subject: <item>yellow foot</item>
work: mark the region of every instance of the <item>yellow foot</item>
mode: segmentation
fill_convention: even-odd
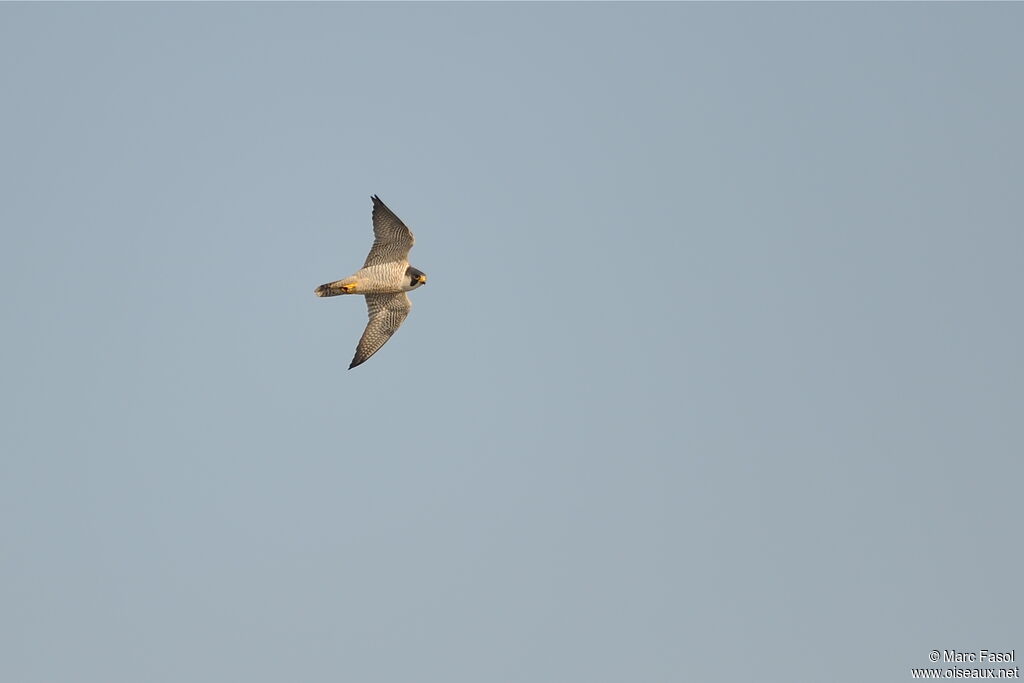
[[[353,294],[356,290],[356,284],[348,284],[339,286],[343,294]]]

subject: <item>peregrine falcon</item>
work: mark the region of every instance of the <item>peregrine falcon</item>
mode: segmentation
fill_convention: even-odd
[[[363,267],[351,276],[319,286],[313,292],[321,298],[347,294],[359,294],[365,296],[369,319],[349,368],[353,368],[365,362],[379,350],[397,330],[410,312],[412,305],[406,293],[424,284],[428,278],[423,272],[409,265],[408,254],[414,243],[413,234],[402,221],[374,194],[372,216],[375,239]]]

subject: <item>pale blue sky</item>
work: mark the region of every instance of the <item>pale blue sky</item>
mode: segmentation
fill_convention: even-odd
[[[3,333],[0,452],[0,680],[22,683],[422,682],[573,683],[701,681],[906,680],[932,649],[1024,649],[1020,582],[1024,415],[1023,237],[1024,4],[1,4],[0,9],[0,280]],[[431,276],[399,334],[365,366],[346,371],[366,316],[358,298],[315,299],[312,288],[357,269],[371,242],[369,195],[378,193],[418,235],[411,261]]]

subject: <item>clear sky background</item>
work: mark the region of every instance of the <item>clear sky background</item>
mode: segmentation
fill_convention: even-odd
[[[702,681],[907,680],[933,649],[1024,651],[1021,530],[1024,435],[1024,191],[1024,5],[1018,4],[286,4],[5,4],[0,7],[0,319],[3,343],[0,365],[0,679],[20,683],[424,682],[571,683]],[[370,196],[376,192],[417,234],[411,262],[430,275],[405,326],[367,365],[346,371],[366,319],[361,298],[316,299],[312,288],[358,269],[371,243]]]

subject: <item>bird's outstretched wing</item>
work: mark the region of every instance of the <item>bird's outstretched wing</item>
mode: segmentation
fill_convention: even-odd
[[[374,241],[363,267],[393,262],[400,262],[406,260],[414,242],[414,235],[395,214],[375,195],[372,198],[373,204],[372,219],[375,237]]]
[[[391,337],[397,330],[408,315],[412,307],[411,301],[405,292],[393,294],[371,294],[365,295],[369,317],[369,321],[359,342],[355,354],[349,367],[351,369],[363,363],[378,351]]]

